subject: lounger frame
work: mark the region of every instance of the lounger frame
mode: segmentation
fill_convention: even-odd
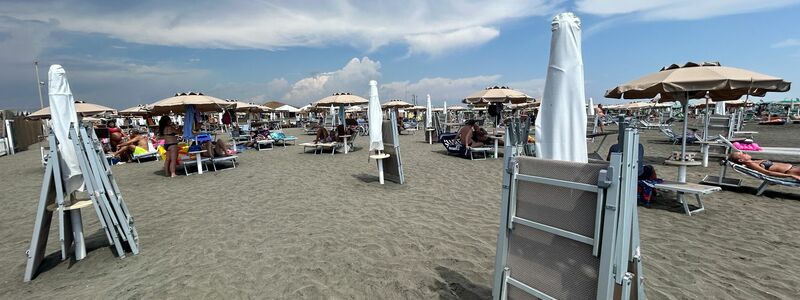
[[[579,298],[611,299],[618,295],[625,299],[632,297],[644,299],[636,201],[637,155],[638,133],[630,129],[625,132],[624,152],[612,154],[610,165],[600,165],[595,162],[584,164],[536,159],[517,156],[516,141],[506,138],[501,214],[501,225],[498,235],[493,294],[494,299],[535,297],[540,299]],[[553,280],[551,276],[558,263],[549,261],[560,259],[589,263],[597,278],[564,275],[561,281]],[[548,194],[547,190],[535,191],[530,188],[538,188],[567,190],[568,199],[536,198]],[[565,170],[576,168],[575,178],[582,178],[577,181],[564,179]],[[519,212],[520,195],[526,195],[524,215]],[[522,164],[529,170],[533,165],[540,170],[530,174],[520,172]],[[562,170],[554,177],[542,175],[549,172],[543,170]],[[586,170],[597,170],[595,179],[587,178]],[[559,205],[575,207],[575,211],[557,209]],[[588,265],[580,265],[565,272],[574,272],[576,268],[582,270]],[[554,212],[563,223],[552,220]],[[594,203],[578,203],[592,198]],[[592,214],[594,220],[582,219],[587,217]],[[547,252],[547,250],[562,249],[563,251]],[[572,246],[559,248],[559,244]],[[548,270],[548,263],[555,265]],[[591,231],[585,226],[591,223]],[[506,137],[513,136],[509,130]],[[524,247],[539,247],[531,250]],[[573,219],[568,218],[575,212]],[[514,259],[509,256],[513,251]],[[544,244],[540,241],[550,241]]]

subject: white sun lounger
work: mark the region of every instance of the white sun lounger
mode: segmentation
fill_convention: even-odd
[[[794,179],[790,177],[777,177],[764,174],[755,170],[750,169],[743,165],[737,164],[728,160],[727,162],[733,169],[742,174],[753,177],[757,179],[762,180],[762,182],[757,189],[756,195],[760,196],[770,185],[780,185],[794,187],[800,187],[800,181]]]
[[[142,158],[143,159],[152,158],[156,158],[158,161],[160,156],[157,150],[152,143],[148,137],[147,145],[148,147],[148,153],[143,154],[139,155],[134,155],[132,156],[132,160],[136,160],[138,162],[136,163],[141,163]]]
[[[751,154],[778,155],[793,156],[800,156],[800,148],[780,147],[765,147],[761,146],[762,150],[758,151],[744,150],[738,149],[734,147],[731,141],[720,135],[718,136],[718,140],[724,143],[729,147],[737,151],[746,153]]]

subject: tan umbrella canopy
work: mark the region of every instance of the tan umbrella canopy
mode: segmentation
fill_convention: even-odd
[[[364,111],[364,108],[361,106],[349,106],[351,107],[347,107],[345,111],[348,112],[360,112]]]
[[[76,112],[81,116],[89,116],[99,114],[108,113],[115,114],[118,112],[116,110],[108,107],[96,104],[88,103],[81,101],[76,101],[75,106]],[[49,119],[51,114],[49,106],[44,108],[31,114],[25,117],[31,119]]]
[[[414,107],[414,105],[404,101],[398,99],[394,99],[382,104],[382,108],[385,109],[392,109],[409,108]]]
[[[318,101],[314,103],[314,106],[320,106],[327,107],[331,106],[354,105],[366,104],[370,101],[362,97],[348,93],[335,93],[330,96],[323,98]]]
[[[221,111],[232,106],[232,104],[221,99],[205,95],[199,92],[190,92],[188,93],[177,93],[172,97],[164,99],[152,104],[153,107],[152,114],[156,115],[165,114],[172,112],[177,113],[184,113],[186,105],[194,105],[196,110],[201,112],[212,111]]]
[[[227,102],[231,104],[233,109],[238,112],[262,112],[272,110],[271,108],[265,106],[259,105],[252,103],[246,103],[238,100],[226,99]]]
[[[482,102],[486,102],[491,103],[495,102],[515,104],[534,101],[534,98],[529,96],[526,94],[509,88],[504,86],[496,86],[492,87],[489,87],[480,91],[474,92],[464,99],[466,104],[474,104]]]
[[[791,83],[779,78],[743,69],[721,66],[718,62],[708,63],[696,63],[690,62],[680,66],[675,64],[663,68],[659,71],[621,85],[607,91],[605,96],[609,98],[640,99],[653,98],[661,93],[660,103],[673,100],[673,93],[684,93],[688,99],[697,99],[705,97],[707,91],[712,100],[734,100],[746,95],[750,95],[762,97],[768,92],[785,92],[789,90]]]
[[[539,107],[541,103],[542,102],[525,102],[523,103],[510,105],[510,108],[513,109],[522,109]]]
[[[690,62],[680,66],[675,64],[663,68],[659,71],[618,86],[606,92],[605,96],[609,98],[642,99],[660,97],[659,102],[668,102],[675,99],[681,102],[684,116],[688,113],[688,99],[699,99],[707,96],[715,100],[736,100],[746,95],[763,96],[768,92],[785,92],[790,89],[791,83],[779,78],[747,70],[721,66],[718,62],[708,63],[696,63]],[[686,137],[688,122],[683,122],[683,137],[681,147],[681,161],[686,159]],[[681,166],[679,170],[679,181],[685,182],[685,166]]]
[[[461,111],[466,110],[466,107],[462,106],[449,106],[448,109],[448,111]]]
[[[625,103],[620,105],[615,109],[634,110],[645,109],[649,108],[653,108],[654,104],[655,103],[643,102],[628,102],[630,103]]]
[[[411,106],[413,107],[406,108],[406,110],[411,111],[417,111],[426,110],[426,107],[424,106]]]
[[[145,116],[149,115],[151,110],[152,110],[152,106],[148,105],[139,105],[132,107],[122,110],[118,112],[118,115],[123,116]]]

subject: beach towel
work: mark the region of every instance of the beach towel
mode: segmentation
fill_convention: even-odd
[[[146,154],[149,152],[148,150],[138,146],[135,146],[133,153],[134,156],[138,156]]]
[[[650,207],[655,196],[655,189],[653,188],[654,184],[663,183],[663,180],[658,178],[656,174],[655,169],[650,165],[646,165],[641,169],[643,170],[638,179],[637,198],[638,202],[646,207]]]

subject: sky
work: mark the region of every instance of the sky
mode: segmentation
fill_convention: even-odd
[[[597,103],[620,103],[603,97],[605,90],[655,71],[663,66],[690,61],[719,61],[722,65],[740,67],[794,81],[800,77],[800,26],[796,26],[796,16],[800,14],[800,0],[641,0],[420,1],[268,1],[152,1],[77,1],[16,1],[0,0],[0,109],[35,110],[40,107],[33,61],[38,61],[41,80],[46,82],[49,65],[62,64],[76,99],[122,109],[167,98],[178,92],[197,91],[220,98],[259,103],[275,100],[300,107],[336,92],[348,92],[367,97],[369,80],[378,80],[381,100],[399,99],[422,102],[429,93],[435,105],[458,103],[470,93],[493,85],[508,86],[540,99],[543,93],[549,57],[552,18],[558,13],[570,11],[580,17],[586,94]],[[795,92],[767,96],[775,98],[797,97]],[[47,106],[47,86],[42,88]]]

